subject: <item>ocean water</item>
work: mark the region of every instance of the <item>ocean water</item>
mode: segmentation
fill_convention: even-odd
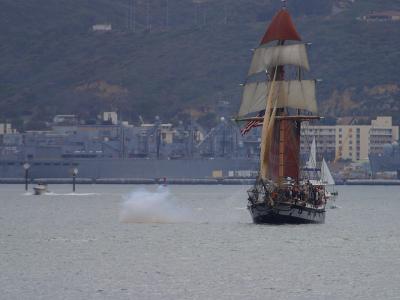
[[[0,185],[0,299],[400,299],[400,187],[339,186],[338,209],[327,209],[326,223],[322,225],[253,225],[246,209],[246,186],[176,186],[78,185],[76,194],[71,193],[71,185],[49,185],[51,193],[41,196],[26,194],[21,185]]]

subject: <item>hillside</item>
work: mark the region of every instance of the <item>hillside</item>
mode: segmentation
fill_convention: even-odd
[[[2,0],[0,14],[0,121],[11,121],[20,128],[39,128],[55,114],[77,113],[86,118],[93,118],[102,110],[118,110],[125,120],[137,121],[138,114],[150,119],[156,114],[176,120],[187,117],[186,112],[191,109],[209,111],[219,99],[230,100],[234,108],[238,106],[241,94],[240,82],[245,78],[251,57],[250,49],[256,46],[274,12],[281,5],[279,0],[266,0],[185,1],[179,0],[135,0],[134,15],[130,7],[131,0],[59,1],[38,0],[30,3],[20,0]],[[363,22],[355,19],[374,10],[400,10],[400,2],[392,0],[337,1],[291,0],[288,5],[304,41],[312,41],[310,57],[313,76],[325,80],[319,87],[320,108],[330,116],[391,114],[400,122],[399,106],[400,85],[398,80],[400,71],[397,65],[400,55],[400,22]],[[95,23],[112,23],[113,29],[111,33],[94,33],[89,29]],[[135,29],[129,16],[136,17]],[[166,6],[168,2],[168,24]]]

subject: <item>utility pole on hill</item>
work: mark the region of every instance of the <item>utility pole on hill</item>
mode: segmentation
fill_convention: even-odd
[[[166,30],[168,30],[169,24],[169,0],[166,0]]]
[[[194,3],[195,7],[195,17],[196,27],[198,27],[199,21],[199,6],[200,4],[196,2]]]
[[[127,25],[128,27],[128,31],[131,31],[136,32],[136,0],[129,0],[128,19]]]
[[[136,32],[136,0],[131,0],[133,3],[132,7],[133,5],[133,32]]]
[[[224,23],[225,25],[228,24],[228,8],[227,1],[229,0],[226,0],[224,3]]]
[[[206,23],[206,16],[207,8],[205,4],[204,3],[203,10],[203,24],[205,27]]]
[[[146,26],[147,30],[151,31],[150,15],[150,0],[147,0],[146,15]]]

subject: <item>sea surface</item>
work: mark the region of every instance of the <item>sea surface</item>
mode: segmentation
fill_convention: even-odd
[[[0,185],[0,299],[400,299],[400,187],[354,186],[339,186],[338,209],[327,209],[326,223],[317,225],[253,225],[246,209],[246,186],[177,186],[79,185],[74,195],[69,185],[49,185],[50,193],[40,197],[25,192],[23,185]]]

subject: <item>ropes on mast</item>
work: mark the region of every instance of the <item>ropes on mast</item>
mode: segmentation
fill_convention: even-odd
[[[262,179],[267,179],[268,175],[269,157],[269,153],[271,145],[271,137],[275,120],[276,111],[277,107],[277,96],[272,106],[272,99],[275,89],[275,85],[277,74],[278,67],[276,65],[274,75],[268,97],[264,117],[262,132],[261,150],[260,157],[260,173]]]

